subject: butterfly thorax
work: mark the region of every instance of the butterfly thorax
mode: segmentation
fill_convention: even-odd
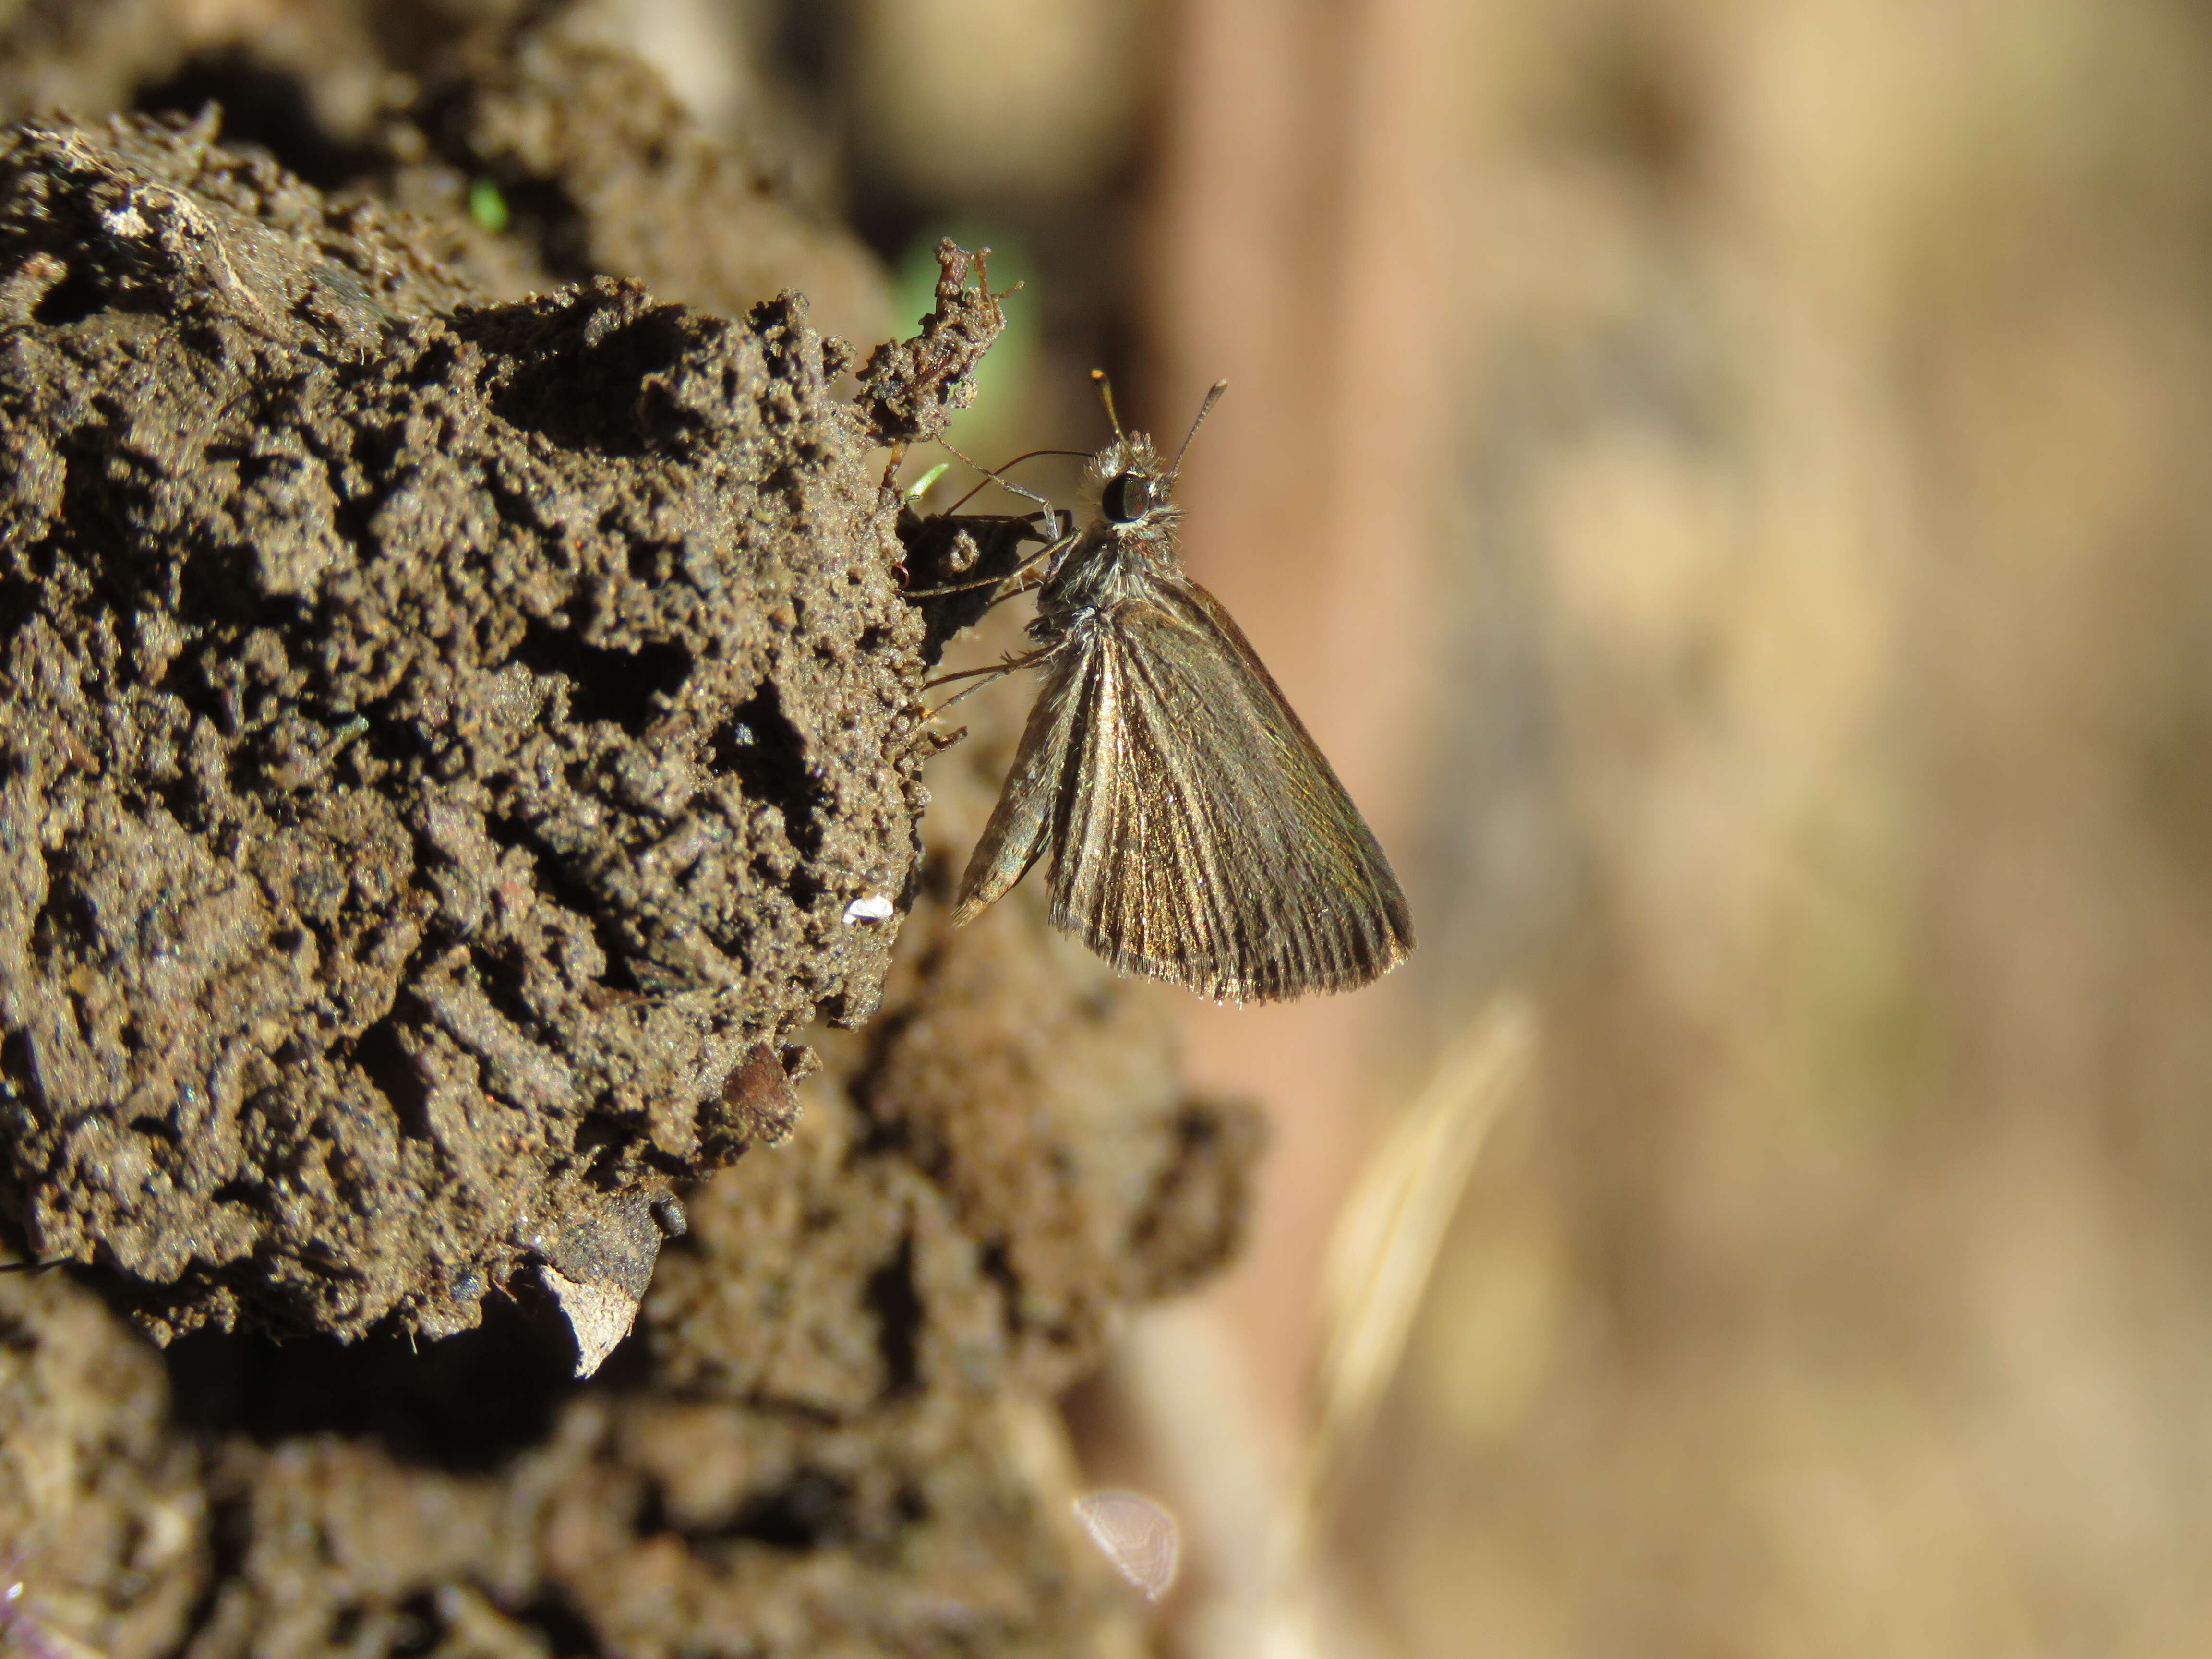
[[[1172,536],[1162,526],[1157,534],[1133,534],[1136,527],[1101,526],[1086,530],[1060,558],[1039,592],[1038,618],[1041,623],[1054,620],[1056,629],[1078,613],[1112,609],[1144,598],[1164,578],[1179,571]]]

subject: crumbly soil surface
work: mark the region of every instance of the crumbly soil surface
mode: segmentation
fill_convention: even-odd
[[[904,543],[885,450],[938,431],[1000,319],[956,252],[919,335],[865,353],[817,329],[825,310],[868,346],[882,309],[866,254],[774,185],[773,161],[701,137],[642,66],[595,44],[577,9],[438,0],[295,5],[247,40],[204,33],[209,8],[96,0],[0,6],[0,1243],[72,1267],[0,1277],[0,1645],[40,1656],[1036,1654],[1134,1650],[1133,1615],[1067,1516],[1075,1480],[1050,1399],[1096,1362],[1121,1310],[1197,1283],[1234,1250],[1257,1133],[1249,1114],[1183,1097],[1161,1006],[1054,933],[1027,891],[956,935],[944,903],[1012,747],[1005,709],[935,761],[920,684],[951,623],[901,597]],[[574,1381],[580,1350],[617,1341],[638,1320],[595,1381]],[[494,232],[467,205],[489,180],[513,216]]]
[[[560,1260],[568,1230],[650,1231],[653,1189],[724,1161],[744,1133],[723,1106],[726,1081],[755,1045],[783,1046],[817,1015],[855,1024],[874,1010],[894,929],[850,908],[906,901],[921,803],[914,619],[894,584],[863,406],[831,398],[840,363],[789,297],[726,321],[606,277],[502,306],[461,288],[363,204],[334,208],[265,162],[211,149],[203,131],[133,121],[98,131],[33,123],[0,140],[1,622],[7,649],[0,699],[0,1075],[17,1215],[34,1250],[114,1267],[158,1335],[241,1317],[356,1335],[392,1315],[428,1338],[466,1328],[526,1256]]]

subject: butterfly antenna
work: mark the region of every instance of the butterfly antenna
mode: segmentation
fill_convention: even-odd
[[[1116,438],[1123,437],[1123,431],[1115,410],[1108,378],[1104,369],[1094,368],[1091,372],[1091,376]]]
[[[1036,492],[1006,479],[1000,471],[983,465],[940,438],[939,445],[961,461],[1012,493],[1036,502],[1047,518],[1050,532],[1048,541],[1058,542],[1060,535],[1059,517],[1056,510],[1047,498]]]
[[[1227,388],[1228,382],[1224,380],[1217,382],[1211,387],[1176,453],[1175,459],[1166,475],[1170,481],[1178,475],[1182,460],[1200,426]]]

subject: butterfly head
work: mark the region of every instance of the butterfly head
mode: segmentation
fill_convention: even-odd
[[[1173,514],[1172,477],[1163,466],[1148,438],[1143,434],[1121,434],[1094,458],[1091,471],[1101,514],[1107,526],[1116,529],[1139,526],[1158,515]]]
[[[1093,458],[1091,472],[1104,524],[1110,531],[1141,535],[1148,530],[1165,527],[1177,516],[1171,489],[1191,437],[1226,386],[1218,382],[1207,395],[1173,460],[1164,465],[1147,434],[1125,431],[1121,425],[1103,371],[1093,370],[1093,378],[1115,434],[1114,441]]]

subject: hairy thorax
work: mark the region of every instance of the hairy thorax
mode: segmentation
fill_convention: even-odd
[[[1085,533],[1059,562],[1039,592],[1038,616],[1030,630],[1038,639],[1055,638],[1082,628],[1086,613],[1110,612],[1124,605],[1145,601],[1162,579],[1179,575],[1168,513],[1162,511],[1138,526],[1096,527]]]

